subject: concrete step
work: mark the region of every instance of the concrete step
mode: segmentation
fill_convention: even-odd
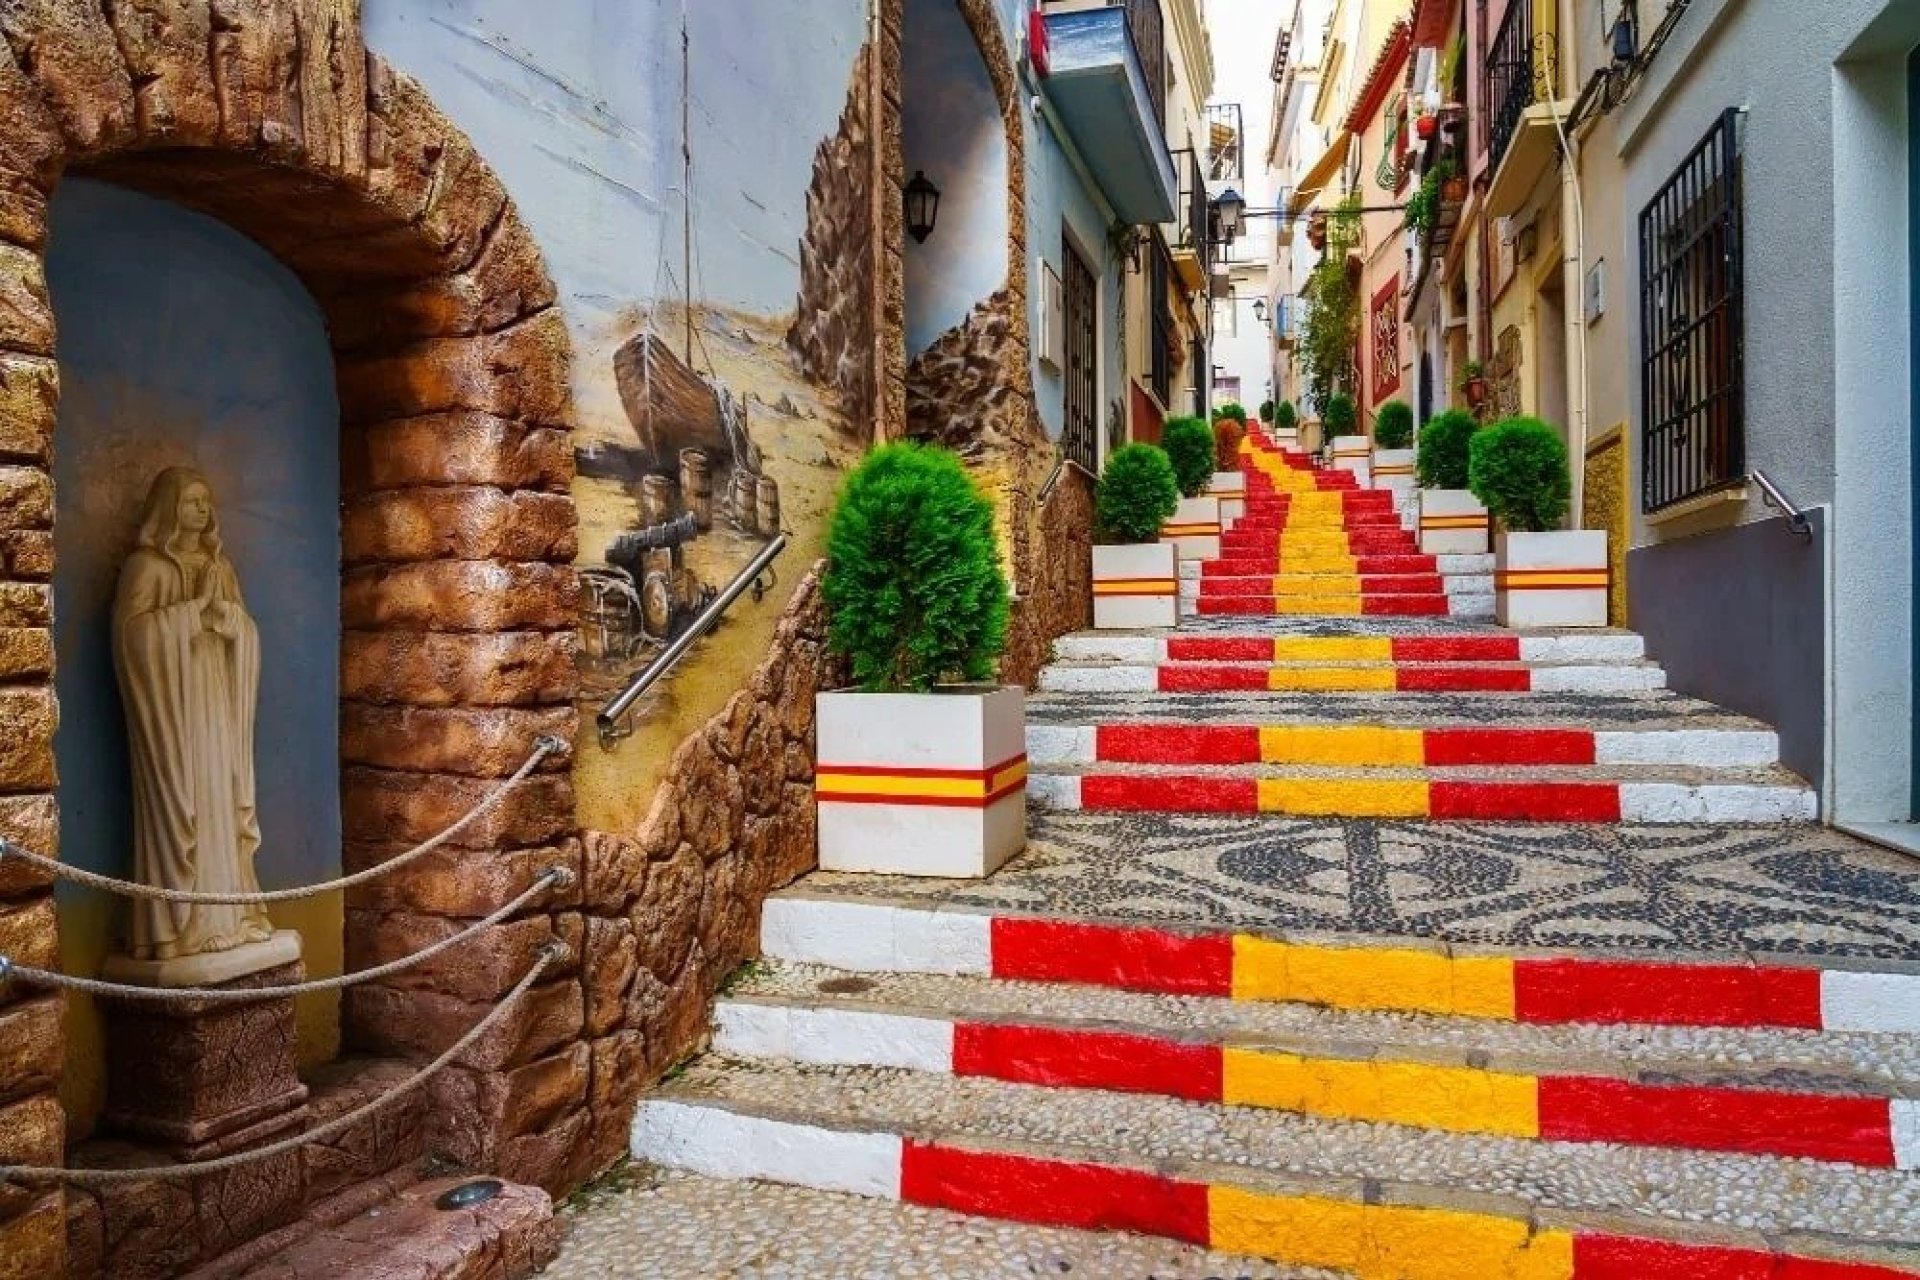
[[[1302,553],[1283,555],[1277,552],[1180,564],[1180,576],[1197,578],[1274,576],[1281,572],[1355,573],[1365,575],[1418,573],[1448,576],[1491,576],[1495,569],[1493,555],[1433,555],[1415,552],[1396,554]]]
[[[1920,1272],[1913,1182],[1900,1172],[1685,1152],[1597,1147],[1380,1127],[1176,1099],[941,1077],[917,1071],[707,1060],[697,1062],[642,1105],[633,1125],[636,1157],[710,1176],[763,1178],[999,1217],[1158,1235],[1358,1276],[1432,1280],[1546,1277],[1586,1280],[1722,1275],[1878,1280]]]
[[[1817,821],[1818,797],[1801,779],[1781,768],[1625,764],[1520,767],[1499,765],[1341,766],[1266,764],[1168,766],[1102,762],[1098,765],[1034,767],[1027,778],[1030,804],[1062,811],[1200,813],[1532,823],[1763,824]]]
[[[1171,661],[1245,662],[1300,662],[1324,665],[1384,662],[1488,662],[1640,664],[1646,657],[1643,637],[1631,632],[1604,630],[1524,633],[1490,627],[1482,629],[1390,634],[1309,634],[1253,630],[1224,634],[1155,635],[1109,631],[1074,633],[1054,641],[1054,658],[1063,662],[1155,665]],[[1350,625],[1363,628],[1367,623],[1357,620]]]
[[[1450,585],[1447,579],[1436,572],[1397,574],[1371,574],[1287,571],[1282,573],[1250,576],[1204,576],[1197,581],[1197,594],[1202,598],[1215,597],[1262,596],[1268,597],[1345,595],[1356,590],[1363,595],[1432,595],[1446,592]],[[1465,579],[1484,583],[1484,591],[1492,591],[1492,578]]]
[[[1354,594],[1299,595],[1275,597],[1249,596],[1202,596],[1195,599],[1195,611],[1202,616],[1299,616],[1308,617],[1373,616],[1450,616],[1453,612],[1447,593],[1436,592],[1429,594],[1381,595],[1369,596]]]
[[[1920,1162],[1920,1102],[1897,1095],[1911,1085],[1884,1056],[1881,1074],[1861,1073],[1835,1044],[1791,1067],[1750,1065],[1800,1045],[1784,1032],[1679,1029],[1652,1043],[1608,1029],[1588,1043],[1564,1029],[1248,1004],[1207,997],[1167,997],[971,977],[900,974],[851,979],[830,969],[777,963],[752,973],[716,1004],[713,1052],[730,1059],[787,1060],[818,1066],[892,1067],[1037,1085],[1148,1093],[1327,1117],[1520,1138],[1726,1151],[1908,1170]]]
[[[1817,1074],[1841,1061],[1909,1097],[1920,1074],[1920,966],[1908,947],[1887,961],[1841,951],[1768,952],[1720,942],[1711,949],[1661,947],[1656,932],[1634,928],[1610,948],[1506,942],[1462,943],[1413,932],[1278,930],[1271,923],[1207,924],[1164,913],[1126,918],[1065,905],[1035,906],[1037,884],[1017,870],[1006,894],[988,896],[988,903],[957,901],[950,894],[914,899],[884,896],[896,884],[879,876],[810,881],[770,897],[764,906],[760,943],[767,959],[865,974],[935,974],[1343,1012],[1446,1019],[1451,1034],[1482,1044],[1481,1030],[1495,1028],[1580,1028],[1576,1043],[1659,1043],[1671,1028],[1717,1028],[1716,1053],[1743,1058],[1733,1032],[1770,1028],[1769,1052],[1793,1041],[1782,1066]],[[1248,921],[1272,921],[1278,914],[1255,901],[1232,913]],[[1673,904],[1711,914],[1728,904]],[[1020,906],[991,905],[994,896],[1020,902]],[[1617,1042],[1599,1029],[1619,1028]]]
[[[1043,692],[1086,693],[1333,691],[1526,693],[1533,692],[1624,693],[1665,688],[1665,670],[1651,664],[1554,662],[1303,662],[1275,663],[1248,662],[1166,662],[1154,665],[1139,664],[1054,662],[1041,670],[1037,687]]]
[[[1706,768],[1769,768],[1779,764],[1779,739],[1774,731],[1713,728],[1598,730],[1560,726],[1414,726],[1354,721],[1337,725],[1281,722],[1194,724],[1163,721],[1027,725],[1027,758],[1032,767],[1082,768],[1099,764],[1221,765],[1266,764],[1324,766],[1499,766],[1531,768],[1625,764],[1688,766]]]

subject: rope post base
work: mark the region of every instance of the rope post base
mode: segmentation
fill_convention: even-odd
[[[182,990],[172,999],[156,1001],[99,997],[106,1031],[108,1094],[102,1127],[181,1161],[193,1161],[259,1145],[304,1126],[307,1091],[297,1074],[293,999],[285,997],[238,1004],[195,999],[191,990]],[[215,985],[220,990],[273,987],[301,980],[305,966],[297,960]]]

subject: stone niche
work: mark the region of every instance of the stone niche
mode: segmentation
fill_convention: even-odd
[[[10,734],[0,749],[0,833],[34,852],[59,855],[53,582],[66,534],[56,520],[51,473],[62,370],[44,264],[51,198],[65,176],[93,177],[208,214],[250,238],[300,280],[327,321],[341,429],[338,724],[340,865],[355,870],[438,832],[520,765],[541,733],[573,740],[575,598],[568,338],[539,251],[489,167],[416,85],[363,48],[356,0],[261,0],[233,6],[176,0],[108,6],[25,0],[0,12],[0,702]],[[426,1092],[346,1134],[230,1175],[120,1183],[98,1192],[10,1188],[0,1192],[0,1275],[176,1275],[258,1237],[338,1214],[427,1152],[557,1190],[578,1181],[621,1135],[633,1085],[624,1032],[588,1035],[579,957],[589,927],[576,890],[549,898],[446,958],[354,992],[341,1006],[342,1060],[306,1077],[305,1125],[346,1112],[450,1044],[514,985],[545,938],[567,941],[576,959],[549,971],[522,1006]],[[356,969],[413,949],[495,909],[553,863],[581,867],[566,751],[444,850],[347,896],[343,962]],[[150,1166],[172,1158],[139,1134],[69,1144],[57,1090],[65,1046],[58,1000],[17,984],[0,989],[0,1163]],[[57,968],[56,911],[47,879],[15,864],[0,866],[0,952],[26,965]]]

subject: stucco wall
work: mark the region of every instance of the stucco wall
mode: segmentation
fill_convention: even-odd
[[[64,375],[55,454],[56,521],[61,532],[54,584],[57,690],[63,714],[56,741],[65,861],[121,878],[132,876],[131,782],[122,709],[111,658],[111,608],[120,565],[129,553],[149,482],[166,466],[187,465],[206,472],[213,487],[223,540],[261,640],[260,716],[256,725],[256,786],[263,843],[256,864],[264,888],[279,888],[328,880],[339,873],[340,425],[331,354],[320,309],[292,274],[258,245],[211,218],[122,188],[74,179],[53,200],[47,269]],[[125,922],[121,900],[65,885],[60,890],[62,967],[92,975]],[[99,1025],[89,997],[74,996],[68,1004],[69,1047],[63,1091],[75,1131],[84,1132],[99,1107],[103,1085]],[[339,971],[342,919],[337,897],[277,908],[276,923],[302,931],[310,972]],[[308,1063],[330,1056],[337,1040],[337,996],[303,1008],[303,1056]]]

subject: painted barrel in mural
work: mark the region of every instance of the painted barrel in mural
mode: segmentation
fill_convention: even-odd
[[[709,457],[704,449],[690,448],[679,451],[681,497],[686,510],[695,516],[698,528],[702,531],[711,530],[713,523],[712,477]]]
[[[643,525],[655,525],[667,522],[674,515],[674,482],[670,477],[658,474],[648,474],[641,478],[639,500]]]
[[[1354,473],[1363,488],[1371,485],[1372,444],[1370,438],[1365,436],[1351,435],[1335,437],[1332,441],[1333,467],[1337,470],[1345,470]]]
[[[729,481],[727,503],[731,520],[741,531],[751,533],[758,530],[758,477],[744,467],[735,466]]]
[[[1424,489],[1419,492],[1419,536],[1421,553],[1429,555],[1452,554],[1485,555],[1490,548],[1490,518],[1487,510],[1470,490]]]
[[[756,480],[756,528],[763,537],[772,538],[781,532],[781,513],[779,489],[777,483],[770,477],[762,475]]]
[[[1610,574],[1606,532],[1597,530],[1532,533],[1502,533],[1496,541],[1496,618],[1501,625],[1512,627],[1605,627],[1608,623],[1608,589]]]
[[[1178,584],[1177,551],[1170,542],[1092,547],[1093,626],[1098,629],[1174,628],[1178,623]]]
[[[1220,558],[1222,526],[1220,500],[1210,494],[1198,497],[1181,499],[1172,517],[1161,528],[1161,541],[1176,548],[1181,560],[1211,560]]]
[[[1220,521],[1223,531],[1230,530],[1245,512],[1246,498],[1246,478],[1243,472],[1236,470],[1214,472],[1208,494],[1219,502]]]
[[[1026,774],[1023,688],[962,686],[930,694],[831,692],[816,696],[817,762],[815,774],[819,863],[822,870],[975,878],[991,874],[1026,844]]]

